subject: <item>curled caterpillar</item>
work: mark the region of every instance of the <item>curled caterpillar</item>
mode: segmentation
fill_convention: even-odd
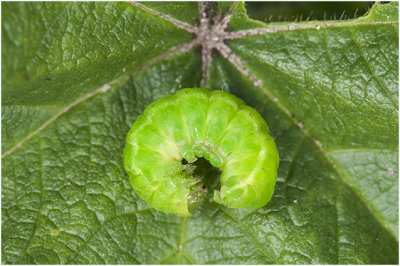
[[[152,207],[158,210],[187,217],[205,195],[207,190],[198,177],[193,176],[193,162],[202,157],[208,160],[212,166],[217,167],[222,171],[220,179],[220,190],[215,190],[213,200],[230,208],[239,208],[256,209],[262,207],[271,199],[276,181],[279,161],[277,149],[274,141],[270,135],[268,127],[261,115],[237,97],[227,92],[196,88],[179,90],[175,95],[167,95],[150,104],[134,123],[127,136],[127,145],[124,150],[124,166],[130,178],[130,183],[137,195],[144,200]],[[181,163],[184,158],[188,164]]]

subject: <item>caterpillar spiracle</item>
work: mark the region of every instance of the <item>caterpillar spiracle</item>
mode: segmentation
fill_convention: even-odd
[[[193,168],[192,163],[202,156],[209,161],[211,165],[218,168],[222,171],[220,179],[220,190],[214,190],[213,200],[230,208],[238,208],[255,209],[265,206],[272,196],[277,178],[277,171],[279,160],[276,144],[270,135],[267,124],[258,112],[245,104],[243,100],[229,93],[222,91],[211,91],[207,89],[194,88],[180,90],[174,95],[166,95],[147,106],[143,114],[138,117],[127,135],[127,144],[124,150],[124,167],[130,178],[130,184],[139,197],[146,201],[148,205],[158,210],[182,216],[188,216],[206,194],[206,190],[201,179],[193,176]],[[188,164],[181,163],[184,158]]]

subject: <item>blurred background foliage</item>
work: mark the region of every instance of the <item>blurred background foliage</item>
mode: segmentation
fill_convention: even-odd
[[[295,21],[318,20],[335,20],[356,18],[365,14],[374,3],[373,1],[351,2],[289,2],[245,2],[249,17],[266,22],[290,22]]]

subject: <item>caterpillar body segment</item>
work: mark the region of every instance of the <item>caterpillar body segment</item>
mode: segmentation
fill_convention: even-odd
[[[230,153],[221,175],[221,187],[220,192],[216,191],[214,195],[214,201],[232,208],[239,208],[256,209],[262,207],[271,199],[276,181],[277,177],[277,168],[279,160],[274,141],[268,134],[258,132],[244,137],[236,149]]]
[[[218,167],[222,172],[220,181],[221,187],[219,191],[215,191],[213,197],[215,201],[228,207],[254,209],[262,207],[271,199],[276,181],[279,161],[276,145],[269,133],[268,127],[259,113],[232,94],[222,91],[210,91],[206,89],[184,89],[179,91],[174,95],[168,95],[150,104],[133,125],[127,136],[127,145],[124,151],[124,166],[129,176],[131,185],[140,198],[144,199],[150,206],[158,210],[183,216],[188,216],[204,197],[207,191],[200,178],[194,176],[192,163],[200,157],[207,159],[214,167]],[[189,164],[182,164],[184,158]]]

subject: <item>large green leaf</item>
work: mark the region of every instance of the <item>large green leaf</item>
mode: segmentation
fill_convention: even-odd
[[[280,156],[279,176],[273,199],[264,207],[253,211],[225,208],[207,200],[188,219],[152,210],[133,191],[123,168],[122,155],[126,134],[138,115],[155,99],[183,88],[199,86],[202,78],[200,49],[174,49],[194,38],[176,20],[195,26],[199,20],[197,2],[149,3],[145,6],[119,2],[77,2],[2,3],[2,263],[110,264],[207,263],[221,264],[324,263],[335,264],[398,263],[398,3],[375,4],[367,15],[350,21],[313,22],[264,24],[248,18],[243,3],[235,7],[228,31],[258,28],[281,29],[277,31],[225,41],[249,72],[243,74],[238,67],[215,51],[206,87],[227,90],[242,98],[264,116],[277,143]],[[210,187],[215,185],[219,172],[202,161],[197,166],[210,180]],[[226,13],[231,3],[214,4],[214,13]]]

